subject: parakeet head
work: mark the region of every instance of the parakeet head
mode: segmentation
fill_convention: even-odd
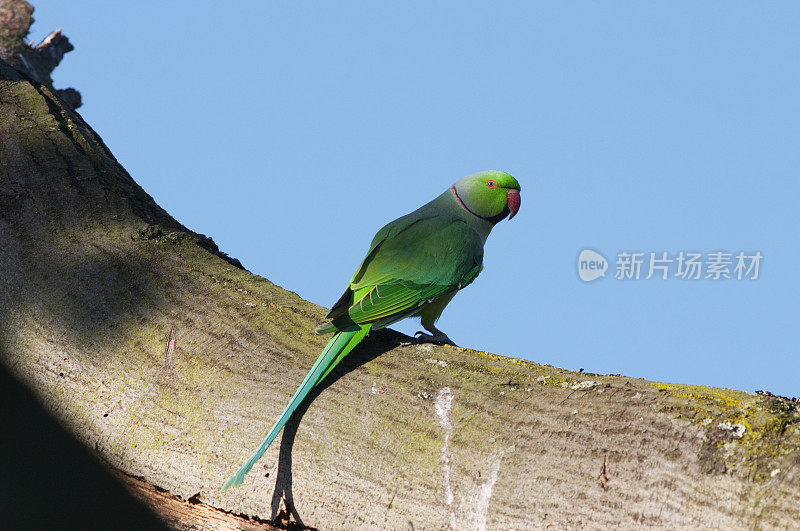
[[[515,216],[520,206],[520,185],[514,177],[507,173],[499,171],[484,171],[467,176],[452,185],[451,190],[460,206],[477,216],[493,223],[497,223],[508,215],[509,219]]]

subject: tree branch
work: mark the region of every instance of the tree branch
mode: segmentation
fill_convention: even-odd
[[[75,48],[59,28],[49,34],[42,42],[35,46],[24,41],[34,20],[32,14],[35,8],[23,0],[0,0],[0,57],[20,71],[48,88],[60,98],[65,104],[74,109],[79,108],[82,104],[80,92],[73,88],[57,90],[53,87],[52,73],[66,54]]]

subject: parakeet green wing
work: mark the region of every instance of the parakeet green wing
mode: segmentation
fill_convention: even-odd
[[[358,269],[344,294],[328,314],[334,327],[352,323],[357,324],[373,323],[373,328],[381,328],[395,321],[414,314],[437,298],[461,289],[473,281],[482,267],[483,249],[481,240],[474,231],[459,219],[439,216],[419,218],[410,222],[402,218],[388,225],[378,233],[365,260]]]

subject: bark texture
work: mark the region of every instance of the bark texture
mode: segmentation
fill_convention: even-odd
[[[209,238],[191,232],[168,215],[129,176],[90,127],[48,84],[0,59],[0,354],[3,364],[37,394],[44,406],[111,467],[204,507],[276,521],[282,515],[316,528],[369,527],[444,529],[516,529],[547,526],[792,527],[800,521],[800,418],[795,400],[723,389],[657,383],[615,375],[583,374],[473,350],[423,345],[392,331],[372,334],[316,391],[240,487],[221,494],[219,488],[253,450],[294,391],[327,339],[312,333],[326,311],[244,269],[217,249]],[[172,527],[213,528],[231,524],[170,519]],[[0,21],[11,3],[0,0]]]
[[[51,73],[60,62],[65,54],[73,50],[73,46],[59,29],[52,31],[38,46],[24,41],[34,20],[32,16],[34,7],[22,0],[0,0],[0,58],[45,86],[59,96],[62,102],[74,109],[81,107],[81,94],[73,88],[58,90],[54,89]]]

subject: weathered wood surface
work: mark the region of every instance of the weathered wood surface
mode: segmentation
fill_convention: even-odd
[[[217,529],[251,531],[274,531],[282,528],[263,521],[223,511],[200,501],[196,498],[184,500],[139,478],[116,472],[117,479],[123,484],[134,497],[153,509],[163,520],[166,525],[174,529]]]
[[[227,260],[208,239],[185,229],[158,206],[121,167],[91,128],[47,87],[0,61],[0,351],[5,365],[36,392],[46,406],[112,467],[183,498],[234,513],[274,520],[287,501],[294,518],[317,528],[372,527],[431,529],[640,526],[788,528],[800,523],[800,414],[791,400],[721,389],[655,383],[621,376],[584,374],[471,350],[420,345],[394,332],[375,333],[334,372],[239,487],[221,494],[219,487],[254,449],[314,360],[326,339],[312,333],[326,311]],[[166,360],[167,337],[176,328],[174,349]]]

